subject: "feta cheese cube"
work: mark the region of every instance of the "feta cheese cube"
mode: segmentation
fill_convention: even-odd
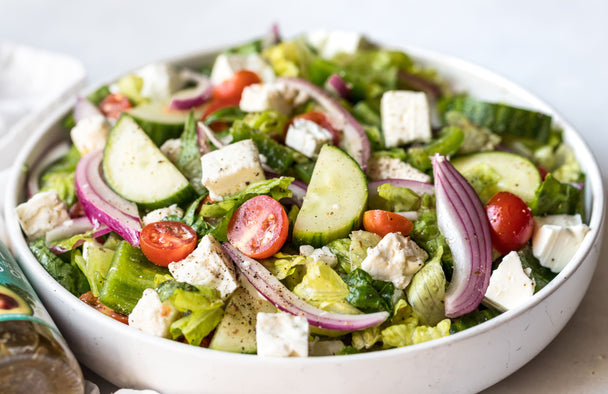
[[[240,54],[220,54],[216,59],[212,69],[210,78],[213,85],[216,85],[230,78],[237,72],[244,69],[255,72],[263,81],[268,82],[275,79],[275,73],[271,66],[258,54],[250,54],[246,55]]]
[[[38,238],[57,226],[70,219],[66,204],[61,200],[55,191],[45,191],[36,194],[26,202],[21,204],[16,207],[16,212],[22,228],[28,238],[33,239]]]
[[[256,332],[257,352],[258,356],[275,357],[304,357],[308,356],[308,346],[309,324],[304,316],[297,316],[286,313],[265,313],[261,312],[257,314]]]
[[[181,261],[170,263],[168,267],[173,277],[178,281],[187,283],[193,285],[204,285],[216,288],[220,293],[222,298],[226,298],[229,295],[239,286],[236,276],[235,269],[232,261],[226,254],[221,245],[212,235],[208,234],[203,237],[194,251]]]
[[[550,216],[534,218],[535,226],[532,238],[532,247],[533,255],[539,260],[541,265],[545,267],[550,268],[552,272],[559,273],[573,257],[583,240],[585,236],[590,230],[588,226],[582,223],[580,215],[550,215]]]
[[[326,31],[321,30],[317,31],[313,31],[307,35],[307,40],[318,52],[322,57],[327,59],[332,58],[336,55],[341,53],[352,54],[365,45],[366,41],[364,37],[360,34],[355,32],[341,31]]]
[[[309,120],[298,118],[293,121],[293,122],[288,129],[285,139],[285,144],[310,158],[316,158],[318,155],[323,145],[331,143],[333,137],[330,131]]]
[[[327,264],[331,267],[335,266],[338,262],[337,257],[326,245],[321,248],[315,248],[310,245],[301,245],[299,250],[301,256],[311,257],[315,261],[319,261],[323,262]]]
[[[430,182],[430,176],[423,172],[397,158],[385,156],[372,156],[372,158],[368,161],[367,174],[372,180],[395,179],[407,179],[426,183]]]
[[[139,300],[131,313],[128,317],[129,326],[133,327],[139,330],[149,334],[161,337],[168,337],[170,325],[177,319],[178,312],[175,308],[169,301],[161,302],[157,292],[153,289],[149,288],[144,291],[142,296]]]
[[[410,282],[413,276],[423,265],[428,258],[428,254],[422,249],[409,237],[405,237],[398,233],[390,233],[383,237],[376,247],[368,248],[367,257],[361,262],[361,268],[368,273],[375,279],[392,282],[397,289],[405,289]]]
[[[429,105],[425,93],[421,92],[407,91],[389,91],[384,93],[381,99],[381,115],[383,132],[386,148],[395,147],[417,141],[422,142],[428,141],[432,138],[430,123],[430,118]]]
[[[178,137],[174,139],[167,139],[160,147],[161,152],[173,163],[176,163],[178,159],[181,148],[181,141]]]
[[[290,114],[293,107],[305,103],[309,98],[307,94],[301,91],[295,90],[280,82],[272,82],[274,83],[253,84],[246,87],[243,91],[239,105],[241,110],[248,112],[258,112],[268,110],[274,110],[286,116]]]
[[[102,114],[87,117],[79,121],[71,130],[70,135],[73,143],[79,152],[83,155],[87,153],[103,149],[105,145],[111,126],[107,119]]]
[[[504,257],[497,269],[492,272],[489,285],[485,295],[486,301],[495,307],[503,311],[512,309],[524,302],[534,294],[535,285],[535,281],[529,277],[529,271],[527,274],[522,266],[522,264],[517,252],[513,251]]]
[[[161,221],[165,218],[169,216],[176,216],[183,217],[184,211],[175,204],[172,205],[167,207],[160,208],[149,212],[142,218],[142,222],[144,226],[148,225],[148,224]]]
[[[251,184],[266,179],[262,168],[257,148],[255,144],[252,140],[248,139],[228,145],[218,150],[206,154],[201,157],[202,173],[202,183],[209,191],[210,198],[215,201],[221,201],[223,196],[232,195],[244,189]]]
[[[180,89],[183,85],[183,80],[176,71],[175,68],[164,63],[156,63],[145,66],[134,73],[142,79],[143,83],[140,94],[144,97],[148,98],[154,101],[159,101],[167,99],[171,96],[171,94]]]

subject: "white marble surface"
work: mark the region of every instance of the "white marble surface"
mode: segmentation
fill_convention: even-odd
[[[474,62],[506,76],[542,97],[560,111],[583,135],[598,159],[604,174],[608,173],[608,140],[604,123],[608,77],[608,25],[605,20],[608,13],[608,1],[461,1],[315,1],[191,1],[175,0],[168,2],[109,0],[101,2],[86,1],[0,0],[0,39],[65,53],[76,57],[84,63],[91,83],[98,83],[144,63],[165,57],[242,41],[266,31],[272,22],[278,22],[285,36],[316,28],[335,28],[362,31],[381,42],[402,43],[444,52]],[[576,314],[560,335],[537,357],[519,371],[486,391],[490,393],[520,392],[597,393],[608,391],[608,285],[608,258],[602,258],[588,292]],[[102,385],[102,393],[111,392],[111,386]],[[601,251],[608,251],[607,241]]]

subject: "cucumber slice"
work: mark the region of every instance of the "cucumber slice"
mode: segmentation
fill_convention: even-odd
[[[267,300],[253,297],[245,288],[239,287],[233,294],[226,307],[223,318],[217,327],[209,346],[210,349],[239,353],[256,353],[257,349],[256,338],[256,331],[257,313],[262,312],[271,313],[276,312],[276,308]]]
[[[135,120],[154,142],[158,146],[162,145],[167,139],[178,138],[181,134],[190,111],[169,110],[164,103],[154,102],[139,105],[126,112]],[[196,120],[201,117],[203,111],[201,107],[194,109]]]
[[[365,175],[358,164],[346,153],[335,146],[325,145],[319,154],[303,204],[294,224],[293,239],[296,244],[307,244],[319,247],[339,238],[347,236],[351,230],[359,226],[363,212],[367,204],[368,192],[368,187]]]
[[[485,190],[480,197],[484,203],[494,194],[499,191],[508,191],[517,195],[528,204],[535,198],[535,194],[541,183],[540,173],[534,164],[522,156],[506,152],[490,152],[476,153],[452,159],[453,166],[472,184],[479,195],[481,190]]]
[[[551,133],[551,126],[552,120],[551,116],[538,112],[520,108],[498,103],[493,103],[481,101],[470,97],[466,95],[458,95],[440,103],[440,110],[444,117],[447,112],[452,111],[461,112],[474,123],[488,128],[497,133],[502,133],[532,139],[543,143],[547,142]]]
[[[194,190],[188,181],[174,165],[167,159],[153,142],[131,117],[123,115],[111,131],[107,140],[103,158],[103,169],[106,181],[111,188],[122,197],[148,208],[153,209],[184,201],[194,196]]]

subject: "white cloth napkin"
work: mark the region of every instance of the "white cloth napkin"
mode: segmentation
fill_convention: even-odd
[[[82,63],[73,57],[32,48],[0,40],[0,185],[6,185],[9,169],[16,157],[21,147],[40,121],[50,114],[54,109],[85,86],[85,71]],[[0,239],[8,244],[8,240],[4,232],[4,225],[2,211],[0,208]],[[5,189],[0,186],[0,207],[4,206]]]

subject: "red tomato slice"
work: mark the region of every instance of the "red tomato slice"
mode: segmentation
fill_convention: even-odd
[[[413,224],[410,220],[399,214],[383,210],[369,210],[364,213],[363,218],[363,226],[366,231],[375,233],[382,237],[383,237],[389,233],[401,233],[401,235],[406,236],[410,233],[413,228]]]
[[[169,265],[169,263],[182,260],[192,252],[196,246],[197,242],[197,234],[191,227],[181,222],[167,221],[161,221],[146,225],[141,231],[140,242],[141,249],[145,256],[152,262],[157,265],[165,267]]]
[[[133,107],[128,98],[122,94],[118,93],[114,93],[107,96],[103,99],[99,106],[100,111],[107,117],[114,119],[118,119],[123,112]]]
[[[284,209],[280,203],[269,196],[261,195],[249,199],[235,211],[228,224],[227,237],[230,242],[243,253],[249,257],[259,259],[271,257],[281,249],[287,239],[289,226],[288,218]]]
[[[520,250],[528,242],[532,235],[534,226],[532,211],[521,198],[514,194],[509,192],[498,192],[489,200],[486,206],[486,212],[490,225],[493,247],[502,254],[506,254],[512,251]]]
[[[317,124],[321,127],[329,131],[332,135],[332,144],[338,147],[340,140],[340,132],[332,126],[327,117],[324,113],[316,111],[312,111],[310,112],[304,113],[296,116],[287,124],[284,130],[284,134],[286,135],[287,131],[295,119],[303,119],[311,121]]]
[[[213,96],[213,100],[239,102],[243,91],[247,86],[261,82],[260,77],[254,72],[247,70],[240,70],[233,75],[233,76],[214,87]]]

